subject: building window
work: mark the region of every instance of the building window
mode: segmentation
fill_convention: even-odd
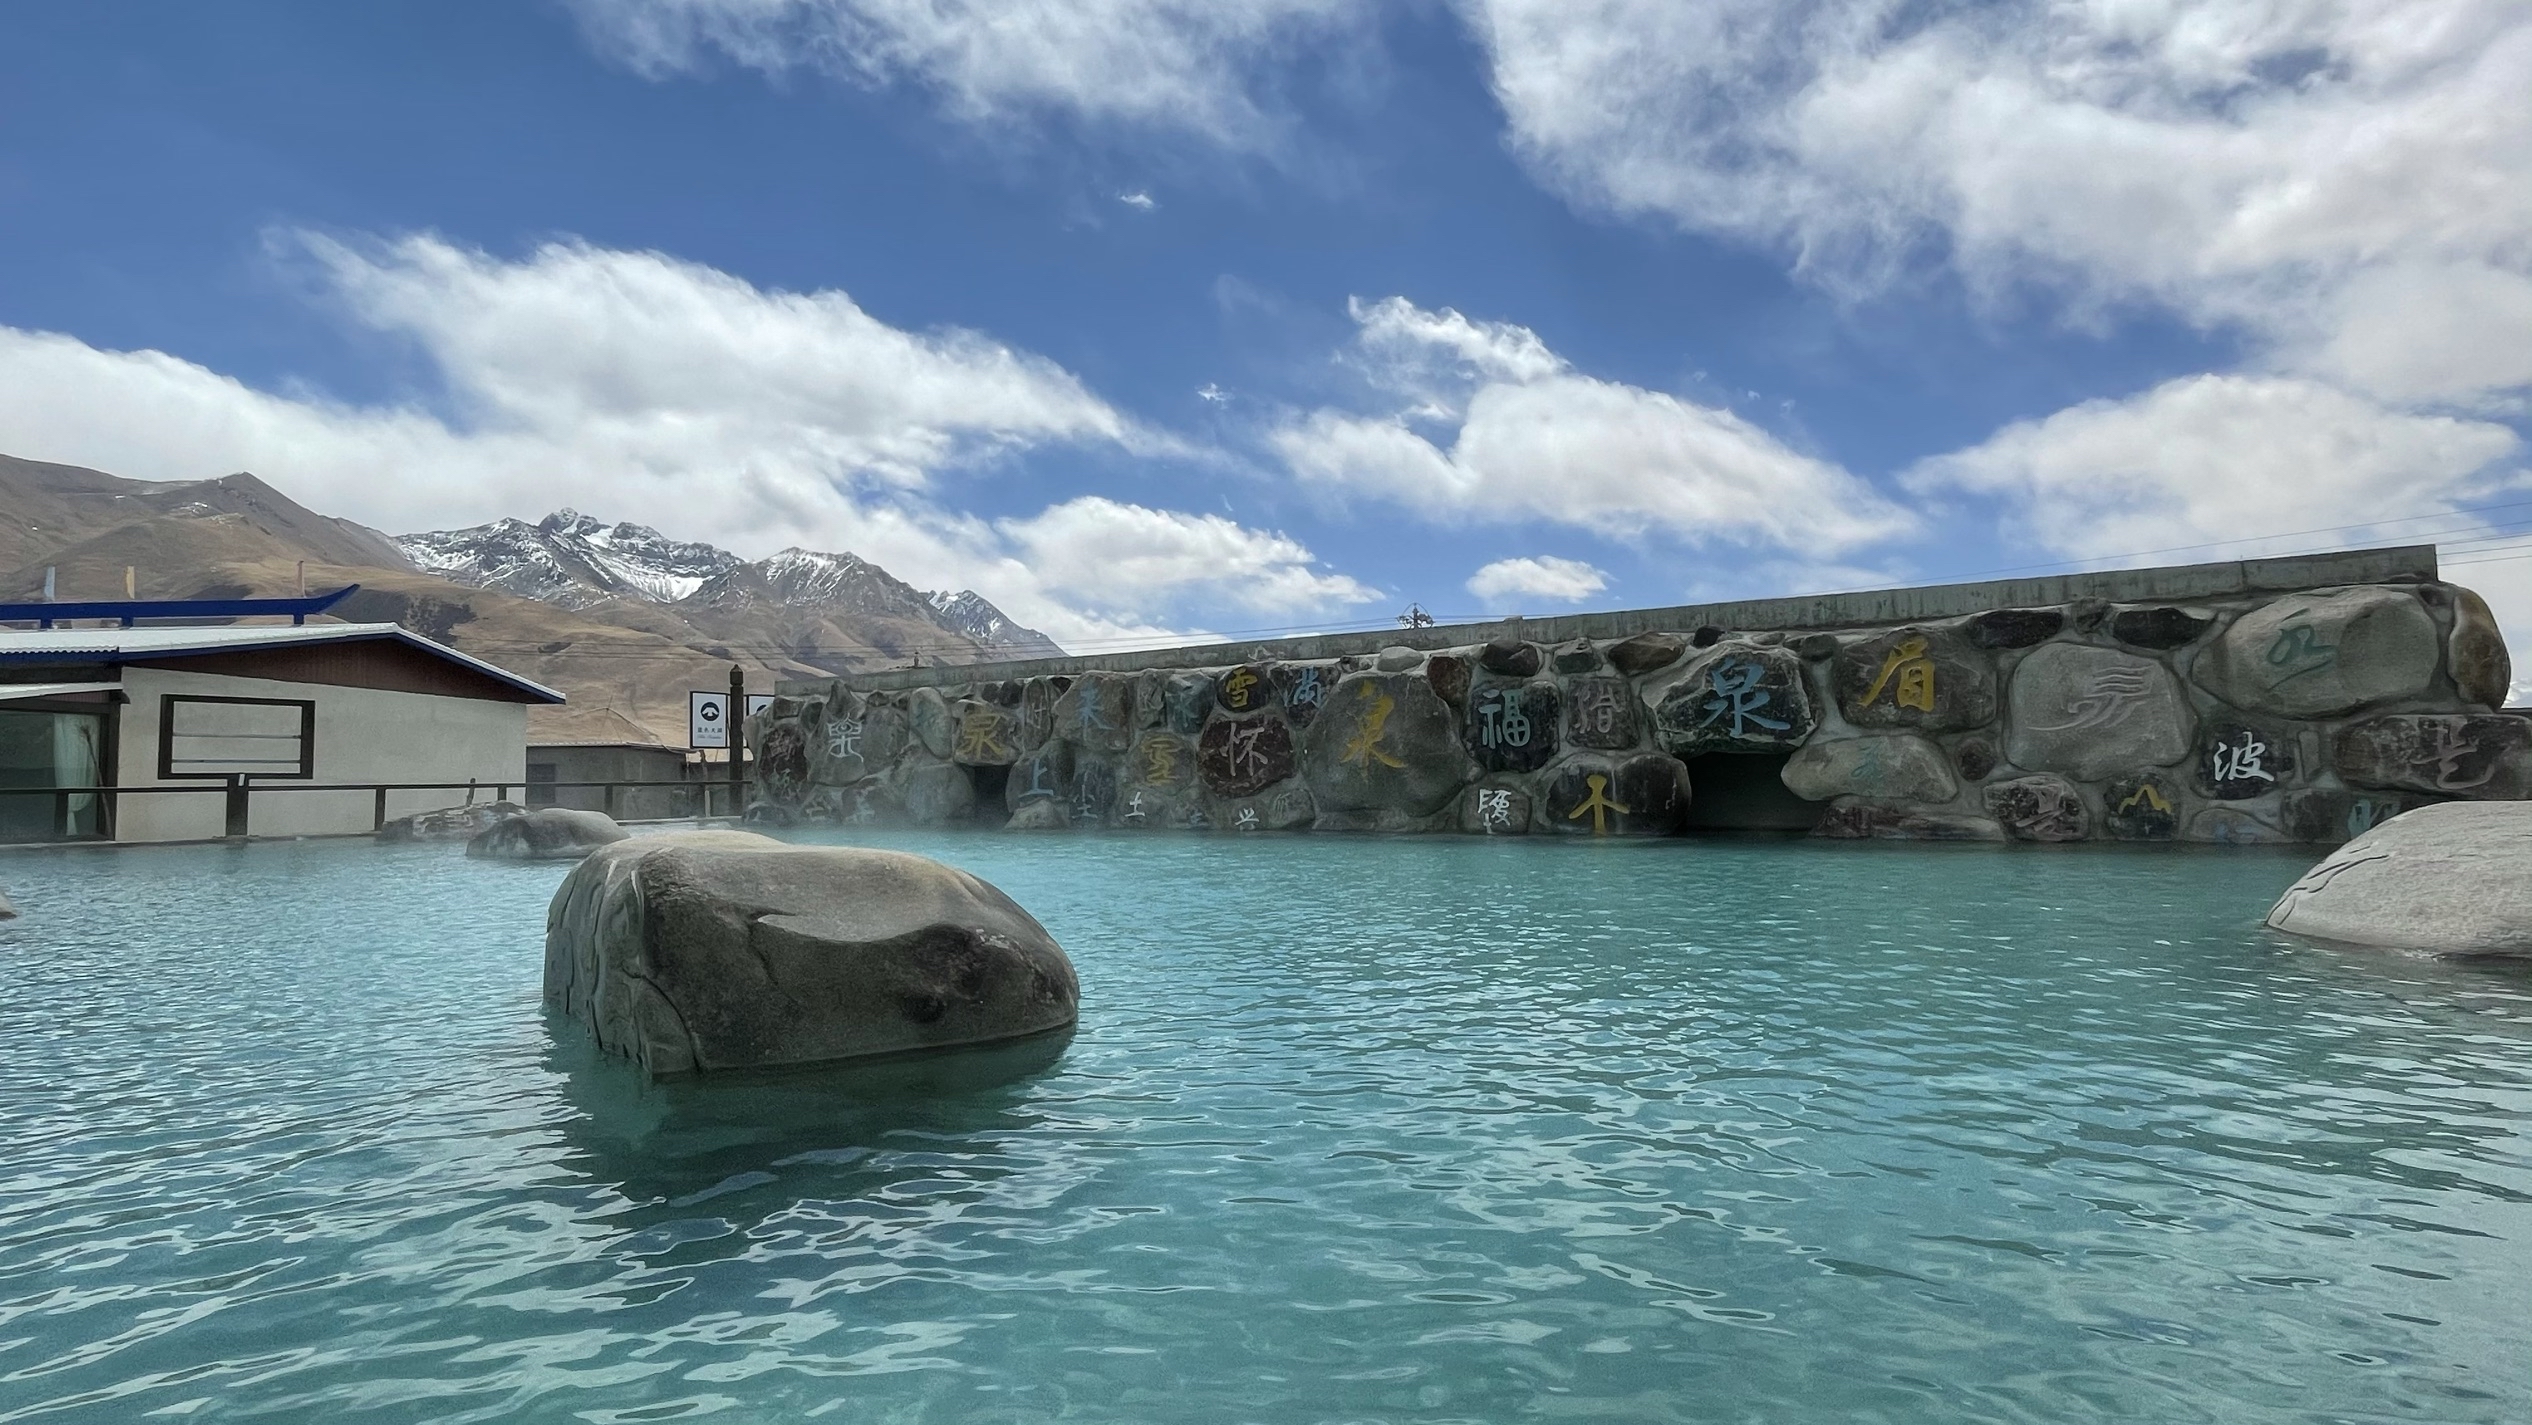
[[[100,786],[104,721],[98,714],[85,713],[0,711],[0,841],[28,841],[103,835],[101,799],[93,793],[60,794],[49,789]],[[40,794],[25,789],[48,789]]]
[[[311,701],[169,695],[163,697],[159,742],[159,775],[162,779],[251,777],[313,779],[315,704]]]

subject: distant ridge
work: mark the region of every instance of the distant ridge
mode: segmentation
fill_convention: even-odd
[[[687,690],[725,686],[734,663],[761,689],[787,679],[924,664],[955,664],[1062,655],[1051,639],[1015,624],[975,593],[925,594],[856,555],[789,549],[759,562],[633,524],[610,525],[577,512],[399,537],[303,508],[250,473],[188,482],[136,481],[81,467],[0,456],[0,598],[35,598],[52,567],[61,598],[121,598],[127,566],[142,598],[289,594],[304,563],[309,588],[363,585],[336,613],[347,619],[393,621],[567,693],[574,709],[613,709],[652,737],[683,745]]]

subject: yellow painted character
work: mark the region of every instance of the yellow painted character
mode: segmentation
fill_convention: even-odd
[[[1003,731],[1002,719],[997,716],[972,716],[961,720],[957,756],[964,758],[1007,759],[1011,754],[1001,735]]]
[[[1395,698],[1366,684],[1365,696],[1371,700],[1371,706],[1342,753],[1342,761],[1363,766],[1374,760],[1389,767],[1403,769],[1406,764],[1402,759],[1380,745],[1386,722],[1395,710]]]
[[[1586,812],[1591,813],[1593,820],[1593,836],[1609,836],[1608,816],[1612,813],[1623,815],[1631,810],[1606,796],[1608,776],[1594,773],[1587,777],[1588,796],[1584,802],[1568,813],[1568,819],[1578,819]]]
[[[1931,713],[1935,706],[1935,665],[1927,656],[1928,642],[1924,637],[1905,639],[1887,654],[1878,675],[1862,700],[1865,705],[1871,705],[1894,680],[1893,706],[1908,707]]]
[[[1257,675],[1248,668],[1240,668],[1227,677],[1224,684],[1224,699],[1227,706],[1235,711],[1244,711],[1249,707],[1251,689],[1258,681]]]
[[[1145,744],[1146,767],[1144,781],[1154,785],[1171,785],[1178,779],[1178,747],[1174,743],[1154,740]]]
[[[2174,808],[2152,783],[2139,785],[2137,790],[2118,804],[2117,811],[2126,812],[2142,803],[2156,812],[2170,813]]]

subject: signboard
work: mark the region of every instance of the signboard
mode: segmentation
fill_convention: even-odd
[[[729,694],[725,691],[694,691],[690,693],[689,744],[692,748],[727,748],[730,744]]]
[[[773,694],[749,694],[746,700],[746,716],[753,718],[767,709],[775,699]]]

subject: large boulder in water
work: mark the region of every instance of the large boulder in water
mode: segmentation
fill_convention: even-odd
[[[18,917],[19,913],[4,892],[0,892],[0,921],[10,920]]]
[[[394,843],[469,841],[505,818],[524,815],[528,809],[517,803],[504,800],[435,809],[388,821],[377,829],[376,840]]]
[[[2394,817],[2342,845],[2286,890],[2266,919],[2268,927],[2317,940],[2452,955],[2532,956],[2532,802],[2454,802],[2428,805]]]
[[[475,858],[515,860],[577,860],[604,846],[626,840],[629,834],[609,816],[597,812],[556,808],[546,808],[500,818],[467,842],[465,855]]]
[[[749,833],[708,831],[645,838],[600,850],[567,876],[549,910],[544,986],[546,1004],[590,1026],[602,1047],[635,1059],[654,1074],[812,1063],[1016,1038],[1069,1025],[1077,1017],[1078,985],[1067,957],[1037,921],[993,886],[969,874],[916,855],[863,848],[793,846]]]

